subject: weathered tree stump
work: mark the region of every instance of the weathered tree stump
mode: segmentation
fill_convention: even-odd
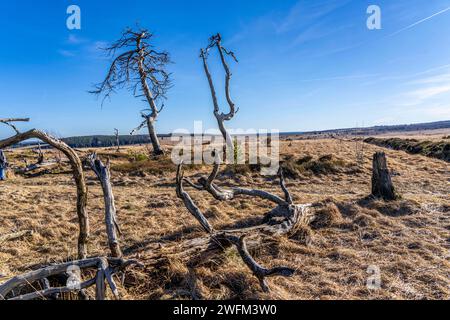
[[[396,200],[398,197],[393,184],[391,178],[389,170],[387,166],[386,156],[384,152],[378,152],[374,154],[373,161],[372,189],[372,195],[377,198],[381,198],[387,201]]]

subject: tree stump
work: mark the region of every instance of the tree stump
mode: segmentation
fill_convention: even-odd
[[[389,170],[387,166],[386,156],[384,152],[378,152],[374,154],[373,161],[372,189],[372,195],[377,198],[381,198],[387,201],[396,200],[398,197],[392,182]]]

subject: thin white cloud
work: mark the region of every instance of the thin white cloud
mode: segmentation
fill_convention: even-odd
[[[421,101],[428,99],[447,92],[450,92],[450,84],[446,84],[448,85],[433,86],[416,90],[409,92],[408,95],[412,97]]]
[[[70,34],[67,39],[66,42],[67,44],[74,45],[82,44],[88,41],[85,39],[81,38],[74,34]]]
[[[390,37],[391,37],[396,35],[400,33],[410,29],[422,23],[431,19],[448,11],[450,11],[450,7],[444,9],[425,18],[420,20],[401,29],[387,36]]]
[[[290,9],[288,13],[282,21],[277,25],[276,30],[277,33],[284,33],[290,31],[295,28],[312,22],[332,12],[341,7],[349,2],[349,0],[339,0],[329,1],[320,0],[310,1],[300,0]]]
[[[381,74],[361,74],[357,75],[347,75],[331,77],[316,78],[301,80],[298,81],[302,82],[310,82],[323,81],[342,80],[362,79],[376,77],[380,75]]]
[[[75,52],[68,50],[60,49],[62,50],[58,50],[58,53],[64,57],[72,57],[76,56]]]

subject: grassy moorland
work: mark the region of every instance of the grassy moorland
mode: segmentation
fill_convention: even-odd
[[[156,268],[128,270],[119,289],[126,299],[171,299],[176,298],[237,299],[449,299],[450,200],[448,162],[364,143],[364,161],[357,165],[353,139],[319,139],[282,141],[281,156],[287,175],[287,183],[296,203],[310,203],[320,201],[328,203],[322,219],[308,227],[300,229],[288,239],[276,239],[252,254],[264,266],[285,265],[297,270],[293,278],[273,278],[269,280],[271,293],[262,293],[258,283],[241,260],[235,249],[226,250],[224,254],[193,269],[172,257]],[[75,203],[76,195],[70,171],[63,161],[60,168],[46,174],[29,177],[11,174],[8,180],[0,184],[0,235],[23,230],[31,230],[33,234],[0,244],[0,281],[28,270],[35,264],[45,264],[76,258],[77,224]],[[177,243],[182,240],[200,235],[203,231],[175,194],[175,167],[168,158],[162,161],[146,158],[146,147],[123,147],[118,154],[112,149],[97,149],[101,157],[111,159],[112,179],[122,234],[121,240],[126,257],[134,257],[145,263],[152,255],[151,248],[158,244]],[[253,198],[240,197],[233,202],[221,202],[204,193],[189,189],[191,196],[217,230],[236,225],[244,225],[261,216],[271,207],[270,203]],[[367,198],[370,189],[372,154],[381,149],[386,152],[396,188],[402,196],[401,200],[388,203]],[[103,196],[98,180],[90,171],[87,177],[89,189],[88,209],[91,222],[90,255],[103,255],[107,250],[104,222]],[[237,168],[224,168],[217,181],[221,185],[239,185],[280,193],[277,179],[262,176],[250,165]],[[368,266],[379,266],[381,273],[381,290],[369,290],[366,286]],[[13,166],[21,166],[24,158],[31,160],[35,157],[29,149],[16,149],[6,153]],[[209,172],[209,166],[192,166],[187,168],[186,176],[195,177]],[[46,158],[56,157],[55,151],[47,150]]]

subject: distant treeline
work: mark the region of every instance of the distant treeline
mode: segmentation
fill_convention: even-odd
[[[450,120],[448,121],[442,121],[427,123],[410,124],[400,125],[392,125],[378,126],[362,128],[356,128],[340,129],[330,130],[311,132],[308,134],[337,134],[360,135],[374,135],[392,132],[404,132],[417,131],[428,130],[443,129],[450,128]]]
[[[413,139],[387,138],[383,139],[371,137],[364,140],[367,143],[373,144],[379,146],[396,150],[401,150],[411,154],[420,154],[426,156],[431,157],[450,162],[450,143],[445,141],[421,141]]]
[[[370,136],[384,133],[393,132],[418,131],[425,130],[441,129],[450,128],[450,120],[447,121],[402,125],[379,126],[363,128],[351,128],[320,131],[306,132],[288,132],[280,133],[281,136],[302,135],[359,135]],[[70,146],[74,148],[109,147],[115,146],[116,142],[115,136],[111,135],[96,135],[92,136],[88,136],[72,137],[61,139]],[[150,143],[149,135],[120,135],[120,145],[131,145],[146,144]],[[29,142],[27,143],[22,143],[18,146],[36,145],[36,142]],[[170,134],[160,135],[158,136],[162,139],[171,138]]]
[[[90,136],[72,137],[61,139],[71,147],[74,148],[111,147],[116,145],[116,136],[98,135]],[[131,145],[146,144],[150,143],[149,135],[134,135],[136,136],[128,135],[120,135],[119,138],[120,145]],[[168,136],[160,136],[163,138]]]

